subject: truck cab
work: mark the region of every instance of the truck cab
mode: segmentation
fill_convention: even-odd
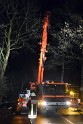
[[[42,82],[41,88],[42,94],[39,100],[38,101],[38,105],[39,111],[45,112],[45,113],[50,110],[51,111],[55,111],[59,109],[60,108],[67,108],[71,105],[71,101],[70,96],[68,93],[67,85],[69,84],[65,83],[60,83],[56,82],[58,83],[51,81],[53,82],[48,82],[50,81],[46,82]]]

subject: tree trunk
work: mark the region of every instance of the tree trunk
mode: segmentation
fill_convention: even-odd
[[[61,78],[61,82],[64,82],[64,58],[63,56],[62,63],[62,67]]]
[[[3,97],[6,92],[7,87],[6,82],[4,76],[8,63],[8,61],[10,53],[10,41],[11,29],[11,25],[10,25],[7,38],[7,46],[5,50],[6,52],[5,56],[3,52],[4,57],[3,55],[4,58],[3,61],[4,59],[3,63],[0,63],[1,64],[0,67],[1,65],[0,74],[0,96]],[[2,99],[2,98],[1,97],[1,99]]]
[[[11,25],[10,25],[8,33],[7,44],[6,53],[4,57],[4,62],[2,66],[3,67],[2,70],[1,75],[0,75],[2,80],[2,77],[3,79],[7,66],[10,53],[10,41],[11,29]]]
[[[83,101],[83,64],[82,62],[81,73],[81,87],[80,88],[81,94],[80,95],[82,103]]]

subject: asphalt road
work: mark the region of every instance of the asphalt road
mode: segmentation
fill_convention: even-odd
[[[57,112],[51,113],[48,112],[46,115],[37,115],[39,116],[35,119],[31,119],[31,121],[28,117],[27,113],[22,112],[21,114],[17,114],[13,113],[13,115],[10,115],[8,119],[4,121],[6,123],[1,123],[0,121],[0,124],[83,124],[83,111],[77,111],[76,108],[70,108],[67,110],[61,110],[56,113]]]
[[[81,115],[75,115],[77,116],[73,115],[68,116],[70,115],[67,116],[57,115],[52,116],[52,113],[50,117],[50,115],[47,117],[40,117],[40,116],[37,118],[35,123],[32,124],[83,124],[83,116]]]
[[[52,113],[54,112],[51,113],[49,112],[48,111],[46,115],[38,115],[36,119],[29,119],[27,113],[21,112],[21,114],[15,115],[17,114],[13,114],[9,120],[8,124],[83,124],[83,112],[81,111],[77,111],[77,109],[75,108],[70,108],[66,110],[61,110],[56,113],[57,112]]]
[[[31,119],[31,120],[26,117],[28,116],[24,114],[22,115],[14,115],[13,114],[12,119],[10,119],[10,123],[8,124],[83,124],[83,115],[78,114],[80,115],[63,115],[53,114],[52,116],[52,113],[49,114],[45,116],[43,116],[37,115],[39,116],[35,119]]]
[[[30,118],[29,120],[27,114],[26,115],[24,114],[20,114],[18,115],[13,115],[11,121],[10,119],[10,123],[8,124],[31,124]]]

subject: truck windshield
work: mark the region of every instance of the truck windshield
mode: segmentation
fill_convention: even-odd
[[[43,86],[43,94],[46,95],[65,95],[66,91],[66,89],[65,85],[57,84],[46,84],[44,85]]]

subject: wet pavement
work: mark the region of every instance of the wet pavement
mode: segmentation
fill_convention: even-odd
[[[74,106],[67,108],[69,109],[62,109],[58,110],[58,112],[54,114],[53,113],[49,113],[48,116],[44,116],[38,115],[38,116],[34,121],[32,118],[32,124],[82,124],[83,122],[83,106],[82,104],[78,106]],[[18,114],[14,113],[12,114],[10,110],[4,109],[0,109],[0,124],[31,124],[31,120],[28,118],[28,114],[23,111],[21,112],[23,113]],[[76,121],[77,119],[77,123]]]
[[[81,115],[79,114],[83,115],[83,104],[79,104],[81,105],[75,106],[75,105],[70,107],[67,109],[60,109],[58,112],[58,114],[65,115]]]

